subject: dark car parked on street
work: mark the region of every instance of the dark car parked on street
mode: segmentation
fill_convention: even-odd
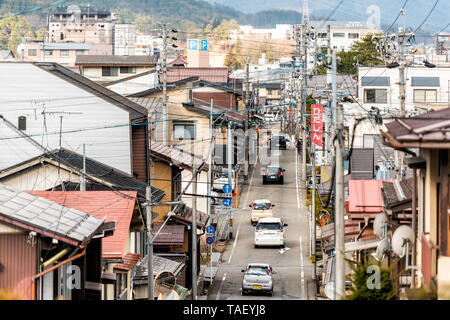
[[[276,182],[282,184],[284,184],[284,179],[283,172],[285,172],[285,170],[278,166],[267,166],[263,171],[262,173],[263,177],[263,184],[265,184],[269,182]]]

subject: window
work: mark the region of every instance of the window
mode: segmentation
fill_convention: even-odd
[[[364,102],[367,103],[387,103],[387,89],[364,89]]]
[[[83,50],[76,50],[76,55],[84,55],[85,53],[85,51]]]
[[[195,140],[195,124],[193,123],[174,123],[173,126],[173,140]]]
[[[357,33],[349,33],[348,36],[348,38],[353,39],[359,39],[359,34]]]
[[[53,51],[51,50],[46,50],[45,52],[44,50],[44,55],[47,56],[53,56]]]
[[[345,38],[345,33],[333,33],[333,37],[336,38]]]
[[[69,52],[71,51],[67,50],[60,50],[60,57],[69,57]]]
[[[37,49],[28,49],[28,56],[37,56]]]
[[[102,67],[102,76],[106,77],[107,76],[118,76],[118,68],[116,67]]]
[[[136,68],[134,67],[120,67],[120,73],[123,74],[135,74],[136,72]]]
[[[415,89],[414,92],[414,102],[437,102],[437,90],[432,89],[428,90],[429,89]]]

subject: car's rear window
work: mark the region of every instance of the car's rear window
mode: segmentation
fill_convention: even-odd
[[[270,204],[268,203],[254,203],[253,205],[253,209],[256,210],[266,210],[270,209]]]
[[[281,170],[277,167],[267,167],[267,173],[270,174],[276,174]]]
[[[258,223],[256,229],[257,231],[268,230],[281,230],[281,224],[277,222],[275,222],[271,223],[267,222],[261,223],[262,222]]]
[[[254,275],[267,275],[268,273],[268,269],[267,267],[257,266],[252,266],[248,268],[247,274]]]

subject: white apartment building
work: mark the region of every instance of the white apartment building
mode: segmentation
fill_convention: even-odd
[[[405,107],[407,115],[416,113],[421,113],[431,108],[436,109],[446,108],[450,106],[450,68],[434,68],[418,67],[405,67],[405,88],[406,92]],[[360,67],[358,70],[358,97],[359,101],[364,108],[368,110],[373,106],[379,108],[382,114],[387,113],[400,112],[399,87],[399,72],[398,68],[389,69],[383,66],[381,67]]]
[[[135,51],[136,33],[135,25],[131,24],[116,24],[114,27],[114,55],[132,56],[135,55]]]
[[[244,38],[248,38],[257,39],[259,38],[264,39],[289,40],[293,40],[293,26],[288,24],[276,24],[275,28],[269,29],[259,29],[252,27],[254,26],[246,25],[240,26],[239,31],[235,30],[230,36],[232,40],[236,40]]]

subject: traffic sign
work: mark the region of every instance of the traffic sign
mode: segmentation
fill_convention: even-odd
[[[211,225],[208,225],[206,229],[207,233],[211,233],[211,234],[215,232],[215,228]]]
[[[224,193],[230,193],[232,192],[232,188],[231,185],[227,184],[225,184],[222,189]]]
[[[198,40],[188,40],[188,49],[191,50],[198,50]]]
[[[207,46],[208,48],[207,41],[208,40],[201,40],[201,50],[203,51],[207,51]]]
[[[212,244],[214,242],[214,238],[212,237],[207,237],[206,240],[207,244]]]
[[[226,207],[231,207],[232,203],[232,200],[230,199],[223,199],[223,205]]]

